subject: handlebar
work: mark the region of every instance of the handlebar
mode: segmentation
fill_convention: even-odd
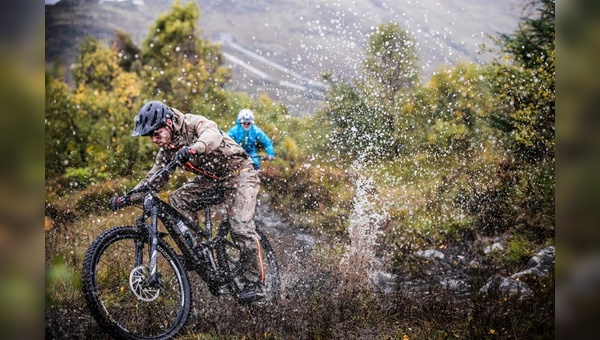
[[[147,192],[155,190],[153,183],[159,178],[166,176],[170,177],[174,172],[177,166],[184,166],[180,162],[175,159],[168,163],[151,177],[141,185],[137,188],[133,189],[129,191],[124,195],[120,197],[113,197],[109,202],[109,208],[113,211],[123,208],[132,204],[130,197],[137,194],[146,194]],[[262,161],[270,161],[274,159],[267,156],[261,156],[258,158]],[[196,150],[190,148],[190,154],[196,154]]]
[[[166,175],[170,177],[173,173],[177,166],[181,166],[178,161],[174,160],[165,165],[163,168],[158,171],[144,183],[137,188],[131,190],[126,193],[123,196],[111,198],[109,202],[109,208],[113,211],[120,209],[133,204],[130,198],[134,195],[139,194],[144,194],[155,189],[152,185],[153,182],[162,177]]]
[[[146,192],[154,189],[152,186],[153,182],[160,178],[164,176],[170,177],[175,170],[177,166],[182,166],[175,159],[166,164],[163,168],[158,171],[150,178],[143,184],[139,187],[128,192],[126,195],[127,196],[131,194]]]

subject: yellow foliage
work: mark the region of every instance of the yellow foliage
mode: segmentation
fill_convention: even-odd
[[[290,136],[284,138],[283,143],[284,156],[290,160],[295,160],[298,158],[299,152],[298,147],[296,143]]]

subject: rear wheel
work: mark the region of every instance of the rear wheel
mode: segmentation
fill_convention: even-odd
[[[270,302],[274,303],[280,298],[281,284],[281,280],[279,268],[274,250],[265,234],[257,227],[257,232],[260,238],[259,242],[262,250],[260,253],[261,259],[265,273],[263,284],[265,295],[261,300],[263,302]],[[235,295],[238,295],[243,284],[241,277],[240,248],[228,239],[220,242],[216,248],[217,259],[220,267],[228,272],[230,276],[235,278],[237,282],[234,285],[233,281],[228,289]]]
[[[263,283],[266,292],[265,301],[270,302],[275,302],[279,299],[281,291],[281,280],[279,268],[274,250],[265,234],[259,229],[256,230],[260,237],[260,244],[263,251],[262,260],[265,270],[265,279]]]
[[[136,339],[161,339],[173,337],[182,329],[189,315],[191,294],[186,271],[173,250],[164,240],[160,239],[157,245],[156,271],[158,280],[154,282],[150,281],[149,264],[149,247],[146,231],[133,227],[117,227],[106,231],[96,238],[85,255],[82,273],[84,295],[92,314],[102,328],[115,338]],[[136,258],[140,258],[141,262],[137,263]]]

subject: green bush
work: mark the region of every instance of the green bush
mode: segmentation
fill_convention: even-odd
[[[332,233],[345,232],[347,225],[347,218],[351,209],[352,192],[350,184],[350,175],[338,168],[320,164],[304,163],[293,168],[287,164],[280,167],[271,166],[263,170],[261,175],[264,181],[264,187],[273,197],[273,207],[287,214],[291,211],[299,215],[295,222],[306,227]]]
[[[67,187],[74,189],[83,189],[91,183],[105,180],[109,177],[107,173],[100,172],[95,170],[88,167],[82,168],[67,168],[63,177],[66,181]]]

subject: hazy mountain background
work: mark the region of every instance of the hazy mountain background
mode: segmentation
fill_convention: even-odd
[[[479,63],[491,60],[493,55],[481,52],[483,43],[490,48],[493,44],[488,35],[514,32],[521,13],[523,2],[519,0],[254,0],[197,0],[201,15],[199,24],[203,38],[223,42],[223,51],[235,74],[229,88],[247,92],[253,96],[266,92],[272,98],[286,104],[294,115],[313,113],[319,106],[322,93],[321,75],[330,71],[338,78],[351,79],[359,73],[365,44],[372,29],[385,22],[394,22],[409,32],[418,44],[418,52],[425,79],[442,65],[466,61]],[[113,39],[115,30],[126,31],[139,46],[157,17],[171,8],[173,0],[125,0],[121,1],[75,0],[61,0],[54,5],[45,5],[46,64],[58,61],[69,67],[76,55],[79,42],[86,36],[91,35],[109,43]]]

